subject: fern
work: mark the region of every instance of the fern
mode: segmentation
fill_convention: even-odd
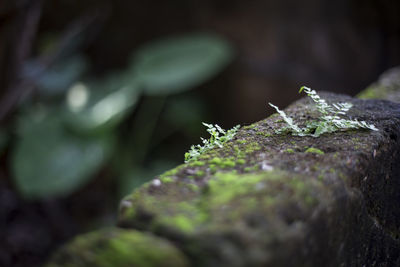
[[[235,136],[237,132],[241,125],[238,125],[227,131],[226,131],[216,124],[215,125],[209,124],[203,122],[202,124],[207,127],[207,132],[212,136],[208,139],[201,138],[203,145],[197,144],[199,145],[192,145],[190,150],[185,153],[185,163],[195,160],[202,154],[207,151],[215,147],[219,147],[222,148],[224,143],[228,142],[230,140]]]
[[[287,126],[277,130],[276,133],[290,133],[297,136],[309,136],[318,137],[322,134],[361,128],[375,131],[379,131],[375,126],[364,121],[345,119],[342,118],[338,115],[345,115],[352,108],[352,104],[347,102],[341,103],[335,103],[331,105],[329,104],[316,93],[316,91],[304,86],[302,86],[299,91],[300,94],[303,91],[315,102],[317,110],[322,114],[318,121],[311,121],[303,128],[301,128],[293,122],[293,119],[286,115],[286,113],[273,104],[269,103],[270,106],[276,109],[276,110],[287,124]]]

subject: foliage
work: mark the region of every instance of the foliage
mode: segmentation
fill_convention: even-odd
[[[208,140],[203,138],[201,138],[203,145],[197,144],[199,145],[192,145],[190,150],[185,153],[185,163],[195,160],[202,154],[211,149],[215,147],[219,147],[222,148],[224,143],[228,142],[230,140],[235,136],[237,132],[240,127],[240,124],[227,131],[223,130],[219,125],[215,124],[216,125],[208,124],[203,122],[202,124],[207,127],[207,132],[209,132],[211,136]]]
[[[138,78],[139,82],[147,95],[160,95],[180,92],[194,87],[200,84],[214,76],[232,59],[232,51],[228,44],[216,36],[208,34],[195,34],[193,35],[166,39],[162,41],[148,45],[140,50],[134,58],[134,76]]]
[[[112,141],[109,136],[98,136],[94,138],[84,138],[74,135],[69,132],[64,130],[59,114],[49,114],[45,111],[36,111],[35,114],[28,114],[20,120],[18,130],[19,134],[22,138],[17,143],[12,156],[12,166],[15,176],[15,181],[20,191],[25,197],[34,198],[57,195],[62,196],[67,194],[76,190],[86,183],[90,178],[108,158],[110,155],[112,145]],[[36,114],[39,112],[43,114]]]
[[[316,93],[316,91],[304,86],[302,86],[299,91],[300,94],[303,91],[315,102],[317,110],[321,115],[318,121],[307,122],[306,126],[302,128],[292,121],[294,120],[285,114],[286,113],[273,104],[269,103],[269,105],[276,109],[276,110],[287,124],[287,126],[276,131],[276,133],[290,133],[297,136],[309,136],[318,137],[322,134],[361,128],[375,131],[379,130],[372,124],[366,123],[368,122],[341,118],[339,115],[345,115],[353,105],[350,103],[337,103],[329,104]]]
[[[187,91],[208,80],[221,71],[230,61],[233,55],[230,46],[222,39],[214,35],[206,34],[193,34],[150,43],[135,52],[127,69],[100,78],[87,76],[85,71],[88,66],[87,62],[83,57],[77,56],[65,57],[47,71],[41,72],[40,62],[29,61],[25,66],[24,75],[30,80],[34,81],[40,95],[39,102],[34,103],[29,99],[24,102],[20,111],[17,138],[12,152],[11,165],[16,186],[23,196],[34,199],[71,194],[92,179],[107,161],[111,161],[112,170],[117,174],[119,186],[125,192],[133,186],[146,181],[131,182],[133,174],[141,174],[152,173],[143,167],[144,160],[151,149],[152,140],[158,120],[165,115],[161,112],[166,108],[168,116],[179,116],[182,110],[170,109],[166,96]],[[133,116],[128,130],[131,134],[128,138],[121,140],[117,136],[118,126],[125,122],[128,115]],[[191,105],[194,114],[203,115],[195,110],[199,105]],[[178,123],[169,125],[173,132],[177,130]],[[170,167],[171,163],[165,164],[161,163],[157,165]],[[181,124],[180,128],[188,128]],[[143,175],[147,180],[149,175]]]

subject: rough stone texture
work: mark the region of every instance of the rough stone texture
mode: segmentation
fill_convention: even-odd
[[[279,116],[275,114],[264,120],[242,128],[232,141],[203,155],[196,161],[181,165],[161,175],[128,196],[121,202],[119,226],[150,232],[170,241],[183,252],[192,266],[400,266],[400,181],[400,104],[384,100],[361,100],[342,95],[323,93],[323,97],[329,101],[338,102],[350,102],[355,104],[347,116],[374,124],[380,131],[355,130],[323,135],[317,138],[278,135],[273,132],[284,125]],[[284,110],[300,124],[319,117],[309,99],[302,98]],[[389,84],[391,88],[380,94],[380,98],[398,99],[400,70],[392,70],[369,90],[377,92]]]

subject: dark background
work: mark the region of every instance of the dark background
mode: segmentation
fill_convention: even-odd
[[[50,68],[53,61],[63,56],[45,58],[43,54],[49,39],[65,40],[67,48],[60,48],[59,53],[78,53],[86,56],[89,66],[87,73],[94,77],[102,77],[110,73],[127,67],[131,53],[147,43],[165,37],[196,32],[209,32],[219,34],[233,46],[235,53],[234,60],[219,75],[188,92],[170,96],[168,100],[185,99],[198,103],[202,108],[194,123],[200,126],[187,132],[178,131],[150,149],[142,163],[149,171],[156,159],[168,158],[170,166],[181,163],[185,152],[191,144],[199,142],[198,138],[205,135],[201,125],[202,121],[217,123],[226,128],[239,124],[245,125],[264,118],[273,112],[266,102],[272,102],[282,108],[300,96],[296,93],[300,86],[305,85],[315,89],[355,95],[375,80],[383,71],[400,63],[400,2],[395,0],[316,0],[298,1],[290,0],[252,1],[178,0],[174,1],[80,0],[1,0],[0,5],[0,111],[1,129],[6,129],[10,134],[1,156],[0,183],[0,266],[40,266],[54,249],[77,234],[114,223],[119,199],[118,190],[113,173],[107,162],[88,184],[66,196],[32,200],[24,199],[15,187],[9,165],[11,153],[17,138],[14,134],[15,121],[19,113],[19,103],[27,97],[42,102],[42,95],[35,93],[36,87],[34,82],[21,78],[21,70],[28,59],[39,58]],[[132,130],[129,126],[135,115],[134,111],[117,129],[119,139],[128,138]],[[169,124],[160,119],[156,127],[156,133],[168,131]],[[173,115],[176,121],[180,121],[179,112]],[[142,97],[139,101],[139,108],[146,99]]]

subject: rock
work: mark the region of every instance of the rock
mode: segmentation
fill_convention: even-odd
[[[188,259],[191,266],[400,266],[400,210],[397,205],[400,201],[400,104],[384,100],[363,100],[335,94],[325,93],[320,95],[329,102],[350,102],[354,105],[347,115],[353,119],[363,120],[375,125],[380,131],[360,130],[342,131],[331,134],[324,134],[317,138],[275,134],[275,130],[285,125],[276,113],[266,119],[240,129],[237,135],[221,148],[213,149],[200,156],[198,160],[183,164],[157,177],[128,196],[121,203],[118,226],[152,233],[173,243]],[[309,99],[304,98],[290,105],[285,111],[301,125],[319,116]],[[389,94],[381,93],[381,98],[389,97],[393,99],[400,91],[400,85],[395,83]],[[400,79],[400,70],[389,72],[392,81]],[[388,77],[384,75],[373,92],[380,90],[382,81]],[[76,251],[63,258],[73,260]]]
[[[400,66],[395,68],[391,69],[384,73],[377,82],[373,84],[363,91],[357,95],[362,99],[384,99],[389,100],[395,102],[400,102],[400,90],[399,92],[400,84]]]
[[[201,156],[198,161],[183,165],[156,178],[160,183],[149,183],[138,190],[124,200],[130,207],[121,209],[119,226],[148,230],[175,242],[196,266],[358,266],[397,262],[399,250],[398,241],[394,240],[399,236],[400,214],[396,203],[400,201],[399,166],[400,159],[398,137],[400,126],[400,105],[384,100],[361,100],[335,94],[324,94],[324,98],[336,102],[350,102],[355,104],[350,116],[374,124],[381,130],[377,131],[355,130],[323,135],[318,138],[274,134],[274,130],[283,127],[279,117],[274,115],[267,119],[241,129],[235,138],[221,149],[215,149]],[[314,119],[316,115],[307,99],[302,99],[285,110],[293,118],[304,121]]]

